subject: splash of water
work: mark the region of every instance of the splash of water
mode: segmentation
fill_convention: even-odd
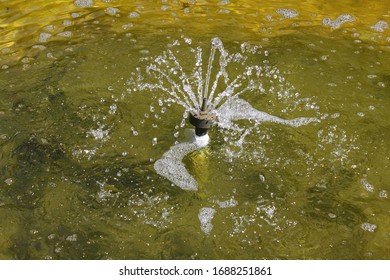
[[[260,64],[247,62],[251,58],[261,55],[267,59],[267,51],[262,52],[260,46],[252,46],[247,43],[241,44],[241,52],[229,53],[224,47],[222,41],[218,38],[212,38],[211,47],[205,74],[203,70],[203,51],[201,47],[190,48],[195,55],[195,63],[191,71],[186,71],[181,64],[179,59],[171,48],[163,51],[162,55],[152,58],[144,58],[148,63],[145,69],[145,74],[140,67],[127,82],[132,91],[158,91],[159,103],[177,104],[184,108],[184,116],[188,116],[188,113],[197,113],[201,108],[202,101],[206,99],[210,111],[217,116],[216,125],[221,128],[237,131],[246,130],[240,140],[244,141],[246,134],[250,133],[251,129],[243,129],[238,127],[235,122],[243,119],[255,121],[256,127],[265,121],[295,127],[306,125],[320,121],[316,118],[298,118],[286,120],[255,109],[251,104],[241,98],[245,93],[258,94],[267,94],[274,90],[274,86],[267,92],[263,83],[269,81],[273,84],[284,82],[284,78],[280,76],[277,68],[268,65],[268,60],[263,60]],[[207,134],[203,137],[194,137],[192,142],[179,143],[171,147],[154,165],[156,172],[184,190],[198,191],[197,181],[187,171],[182,161],[185,156],[194,151],[203,148],[210,141]],[[276,93],[281,98],[289,99],[288,93],[280,91]],[[238,74],[236,68],[241,69]],[[185,42],[190,45],[190,41]]]
[[[160,159],[155,162],[154,167],[157,173],[162,176],[166,178],[170,181],[184,190],[197,191],[198,187],[196,180],[189,174],[184,165],[182,161],[186,155],[207,145],[209,141],[209,136],[205,135],[200,137],[194,136],[193,142],[186,142],[177,144],[171,147]]]

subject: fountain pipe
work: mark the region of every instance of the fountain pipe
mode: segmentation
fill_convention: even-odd
[[[191,113],[189,119],[190,123],[195,126],[195,132],[196,136],[203,136],[207,135],[208,131],[212,126],[213,125],[216,118],[216,115],[209,112],[209,109],[207,103],[207,98],[203,98],[202,107],[201,105],[200,111],[195,113]]]

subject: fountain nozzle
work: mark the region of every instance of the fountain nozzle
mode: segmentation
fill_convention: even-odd
[[[209,112],[209,109],[207,105],[207,100],[208,99],[204,98],[199,112],[193,113],[190,114],[189,120],[191,124],[195,126],[195,134],[198,136],[202,136],[207,135],[208,131],[213,125],[216,118],[216,115]]]

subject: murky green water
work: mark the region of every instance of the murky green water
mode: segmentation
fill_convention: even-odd
[[[289,4],[259,1],[134,1],[53,1],[49,4],[44,1],[0,1],[0,148],[0,259],[390,259],[390,173],[389,168],[390,146],[390,96],[389,1],[346,1],[336,4],[293,1]],[[144,72],[150,61],[168,49],[174,50],[185,72],[192,71],[195,62],[193,48],[202,47],[205,68],[212,37],[220,37],[228,53],[239,53],[244,42],[262,47],[260,52],[249,56],[248,62],[275,67],[278,80],[272,76],[261,78],[266,92],[245,92],[242,97],[258,110],[286,119],[314,117],[321,121],[298,127],[242,120],[235,123],[242,131],[214,127],[210,133],[211,142],[207,147],[190,154],[183,159],[188,171],[198,182],[199,192],[184,191],[156,173],[153,164],[174,144],[187,141],[192,128],[183,118],[184,108],[174,103],[158,101],[165,95],[157,90],[136,91],[127,82],[135,73]],[[205,224],[199,216],[203,210],[213,214]],[[229,67],[228,72],[233,77],[241,73],[243,68]]]

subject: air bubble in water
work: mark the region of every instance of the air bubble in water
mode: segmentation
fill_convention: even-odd
[[[138,132],[136,131],[134,127],[131,127],[131,130],[134,136],[138,136]]]

